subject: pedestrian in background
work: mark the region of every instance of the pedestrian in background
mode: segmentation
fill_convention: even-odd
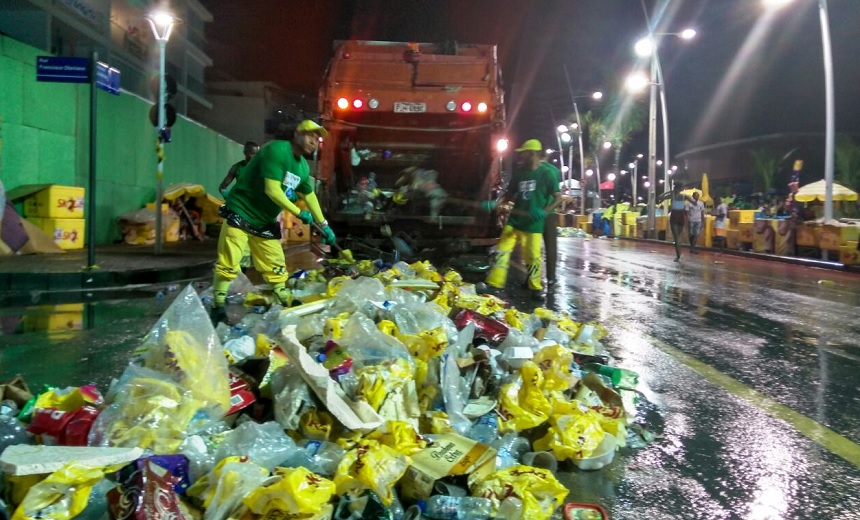
[[[714,211],[715,217],[714,226],[715,238],[720,248],[725,248],[727,239],[727,226],[728,206],[722,201],[720,197],[715,197],[714,203],[715,207]]]
[[[482,206],[488,210],[492,210],[501,202],[512,199],[514,206],[500,237],[495,262],[486,279],[486,285],[496,289],[504,289],[507,279],[511,254],[519,242],[528,271],[527,283],[534,299],[541,298],[542,287],[541,274],[541,244],[547,215],[555,209],[561,201],[558,170],[542,159],[545,150],[537,139],[530,139],[516,149],[521,163],[515,171],[507,192],[497,201],[486,201]]]
[[[705,209],[704,203],[700,200],[700,196],[698,192],[694,192],[692,196],[692,201],[686,201],[686,210],[688,219],[690,247],[690,252],[694,254],[699,254],[695,247],[702,228]]]
[[[679,181],[674,182],[672,191],[663,194],[658,202],[661,202],[667,199],[671,200],[670,204],[669,223],[676,252],[676,257],[675,262],[679,262],[681,257],[680,246],[680,239],[687,217],[685,204],[688,196],[681,194],[683,186]]]
[[[220,212],[224,219],[218,245],[218,258],[215,266],[213,286],[214,296],[211,314],[213,322],[226,321],[225,302],[230,282],[238,275],[244,248],[249,246],[255,268],[272,287],[278,303],[285,306],[292,305],[293,298],[285,284],[289,276],[281,243],[281,230],[277,218],[285,210],[296,216],[305,224],[318,223],[323,231],[323,244],[335,244],[335,236],[324,217],[315,194],[308,164],[304,156],[315,152],[321,138],[327,135],[325,128],[310,120],[305,120],[298,124],[291,141],[275,140],[264,145],[243,170]],[[295,203],[301,197],[311,211],[300,209]]]
[[[260,151],[260,147],[255,141],[249,141],[245,143],[243,150],[244,159],[232,165],[227,174],[220,184],[219,187],[219,191],[223,193],[236,178],[240,176],[242,171],[248,164],[256,153]]]

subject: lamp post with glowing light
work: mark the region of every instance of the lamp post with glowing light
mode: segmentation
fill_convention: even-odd
[[[499,159],[499,180],[500,182],[504,180],[504,164],[503,162],[505,153],[509,147],[509,143],[508,139],[504,138],[499,138],[496,143],[496,149],[498,153]]]
[[[659,79],[663,76],[659,66],[659,59],[657,51],[658,46],[655,37],[662,36],[678,36],[684,39],[691,39],[696,35],[696,31],[692,29],[687,29],[679,33],[652,33],[636,42],[634,49],[637,55],[641,57],[650,57],[650,75],[647,77],[641,74],[631,75],[627,81],[628,88],[632,90],[643,90],[645,86],[650,86],[649,98],[648,185],[653,187],[656,183],[656,134],[657,100],[658,88],[663,91],[662,95],[664,138],[664,154],[668,154],[668,122],[665,97],[665,84]],[[655,193],[653,189],[648,189],[648,197],[647,238],[654,238],[655,230]]]
[[[629,168],[633,169],[633,174],[631,178],[633,203],[635,207],[638,203],[637,192],[638,194],[638,162],[644,157],[643,154],[637,154],[635,161],[629,163]]]
[[[155,224],[156,232],[154,252],[156,255],[161,254],[163,241],[162,232],[162,214],[161,207],[163,195],[163,165],[164,157],[163,144],[165,139],[166,121],[165,103],[166,99],[165,65],[166,59],[166,45],[176,21],[173,15],[165,11],[157,11],[145,17],[149,23],[158,46],[159,56],[159,79],[158,104],[157,145],[156,149],[157,157],[157,189],[155,205],[156,220]]]
[[[835,130],[835,103],[833,69],[832,46],[829,24],[828,5],[827,0],[818,0],[819,16],[822,38],[824,72],[825,76],[825,108],[826,112],[825,137],[825,188],[824,215],[825,221],[833,218],[833,192],[834,170]],[[774,9],[786,6],[794,0],[762,0],[765,7]],[[824,258],[827,258],[827,251],[823,250]]]
[[[587,97],[596,100],[602,99],[604,93],[597,91],[589,95],[585,96],[581,96],[571,95],[571,100],[573,104],[576,121],[576,127],[577,131],[580,163],[581,214],[586,215],[585,170],[584,156],[583,135],[583,129],[576,100]],[[599,194],[599,185],[598,192]]]

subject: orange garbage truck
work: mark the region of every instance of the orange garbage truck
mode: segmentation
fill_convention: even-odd
[[[425,248],[454,252],[492,243],[499,230],[495,217],[480,210],[480,201],[493,198],[501,183],[502,156],[507,147],[504,96],[495,45],[411,43],[349,40],[337,42],[319,94],[319,106],[323,121],[330,133],[319,151],[318,177],[320,198],[327,207],[326,215],[338,235],[370,243],[405,242],[413,252]]]

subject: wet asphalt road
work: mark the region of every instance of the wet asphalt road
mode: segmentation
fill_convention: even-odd
[[[667,245],[593,239],[563,238],[559,240],[559,273],[565,281],[547,295],[547,307],[570,311],[578,321],[601,321],[611,333],[605,342],[619,365],[639,372],[642,397],[639,419],[662,437],[643,449],[622,449],[613,464],[595,472],[565,471],[559,476],[572,492],[567,501],[600,503],[617,519],[765,519],[860,518],[860,328],[857,311],[860,300],[860,276],[705,252],[673,263],[674,251]],[[80,384],[94,380],[103,386],[122,369],[130,352],[168,304],[172,294],[160,301],[151,289],[130,294],[119,293],[83,306],[82,323],[92,319],[95,329],[54,333],[34,332],[3,336],[0,351],[0,381],[20,371],[33,383]],[[0,309],[3,322],[14,322],[24,309]],[[16,328],[38,321],[30,308]],[[57,315],[56,310],[41,308],[41,319]],[[508,285],[520,282],[515,272]]]

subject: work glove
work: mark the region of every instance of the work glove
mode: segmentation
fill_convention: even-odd
[[[311,224],[313,221],[313,217],[311,213],[307,210],[301,210],[299,214],[297,216],[300,221],[305,224]]]
[[[497,201],[489,200],[485,200],[480,203],[480,207],[482,210],[487,212],[491,212],[496,209],[497,205]]]
[[[545,219],[547,215],[546,211],[542,208],[534,208],[530,210],[530,215],[533,221],[537,221]]]
[[[321,230],[323,235],[322,239],[322,243],[326,245],[336,245],[336,239],[335,234],[331,228],[326,225]]]

